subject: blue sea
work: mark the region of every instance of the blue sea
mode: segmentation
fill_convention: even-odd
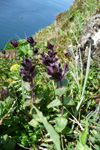
[[[58,13],[66,11],[72,5],[73,1],[74,0],[0,0],[0,50],[4,48],[4,43],[14,39],[24,38],[33,35],[38,31],[43,28],[44,28],[49,25],[52,24],[56,17]]]

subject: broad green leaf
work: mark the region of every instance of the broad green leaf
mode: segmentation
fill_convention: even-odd
[[[61,96],[66,93],[67,89],[66,87],[61,87],[63,88],[59,88],[55,90],[55,94],[59,96]]]
[[[24,46],[22,46],[18,49],[21,51],[26,55],[28,52],[27,48]]]
[[[72,134],[72,129],[70,129],[70,128],[66,126],[64,130],[61,132],[64,134]]]
[[[83,146],[78,140],[78,142],[76,148],[76,150],[91,150],[91,148],[90,148],[86,145]]]
[[[63,88],[64,87],[66,87],[68,82],[67,79],[64,78],[62,81]],[[60,82],[57,82],[57,87],[60,88],[61,87]]]
[[[31,91],[30,83],[28,82],[24,82],[23,86],[27,91]]]
[[[66,126],[68,121],[66,118],[61,117],[57,117],[56,119],[56,123],[55,128],[57,132],[61,132]]]
[[[88,132],[87,128],[85,128],[81,136],[81,142],[83,146],[86,144],[87,140],[87,136]]]
[[[83,146],[85,145],[87,141],[88,129],[88,122],[86,122],[86,125],[84,130],[82,134],[80,139]]]
[[[99,146],[95,144],[94,146],[95,150],[100,150],[100,147]]]
[[[16,143],[15,140],[14,141],[11,137],[10,139],[7,134],[0,137],[0,150],[15,150]]]
[[[6,43],[4,43],[7,47],[5,48],[9,47],[7,48],[16,49],[14,48],[13,48],[10,42]]]
[[[28,100],[24,102],[23,107],[31,106],[33,103],[33,101],[32,100]]]
[[[50,108],[60,106],[62,105],[61,101],[58,99],[56,99],[52,101],[47,107],[48,108]]]
[[[33,119],[29,122],[27,123],[33,127],[37,127],[38,124],[39,126],[39,122],[34,119]]]
[[[64,99],[64,105],[75,105],[75,103],[72,99],[71,97],[67,97],[65,98]]]
[[[32,50],[28,50],[28,54],[31,55],[33,54],[33,51]]]
[[[46,129],[50,135],[50,136],[53,141],[55,145],[57,150],[61,150],[60,145],[60,138],[58,134],[54,129],[47,121],[46,119],[40,111],[33,105],[33,107],[38,114],[40,118]]]

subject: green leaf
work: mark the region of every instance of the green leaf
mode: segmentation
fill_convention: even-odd
[[[27,91],[31,91],[30,83],[28,82],[24,82],[23,86]]]
[[[40,111],[33,105],[33,107],[38,114],[40,118],[46,129],[50,135],[50,136],[54,143],[57,149],[57,150],[61,150],[60,145],[60,138],[58,134],[54,129],[47,121],[46,119]]]
[[[64,78],[62,81],[63,88],[65,86],[66,87],[68,82],[67,79]],[[57,82],[57,87],[60,88],[61,87],[60,82]]]
[[[28,54],[31,55],[33,54],[33,51],[32,50],[28,50]]]
[[[33,101],[32,100],[28,100],[24,102],[23,107],[31,106],[33,103]]]
[[[4,43],[7,47],[5,48],[9,47],[8,48],[14,49],[11,44],[10,42],[6,43]]]
[[[56,123],[55,128],[57,132],[61,132],[66,126],[68,121],[66,118],[58,117],[56,119]]]
[[[67,89],[66,87],[62,87],[64,88],[59,88],[55,90],[55,94],[59,96],[61,96],[66,93]]]
[[[88,122],[86,122],[86,126],[81,136],[80,140],[83,146],[85,145],[87,141],[88,129]]]
[[[60,29],[60,33],[64,38],[65,35],[62,29]]]
[[[60,106],[62,105],[61,101],[58,99],[56,99],[52,101],[47,107],[48,108],[50,108]]]
[[[7,134],[0,137],[0,150],[15,150],[16,143],[15,140],[14,141],[11,137],[10,139]]]
[[[64,105],[75,105],[75,102],[70,98],[72,97],[67,97],[65,98],[64,99]]]
[[[79,141],[78,141],[77,145],[76,150],[91,150],[91,148],[90,148],[86,145],[83,146]]]
[[[34,119],[33,119],[29,122],[27,123],[33,127],[37,127],[38,124],[39,126],[39,122]]]
[[[94,145],[95,150],[100,150],[100,147],[98,145]]]
[[[43,96],[43,94],[38,94],[34,96],[35,100],[36,105],[37,104],[42,100]]]
[[[21,46],[19,50],[24,53],[25,56],[28,52],[27,48],[25,46]]]
[[[70,128],[66,126],[64,130],[61,132],[64,134],[72,134],[72,129],[70,129]]]

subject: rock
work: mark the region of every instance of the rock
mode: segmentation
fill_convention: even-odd
[[[91,59],[93,60],[97,60],[97,63],[100,68],[100,14],[95,14],[97,15],[92,16],[88,21],[84,27],[83,31],[82,32],[81,36],[79,40],[80,50],[83,51],[83,52],[86,58],[88,55],[89,48],[90,46],[90,42],[91,44]]]

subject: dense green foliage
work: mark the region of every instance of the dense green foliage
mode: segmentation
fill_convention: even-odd
[[[55,23],[40,31],[35,35],[35,40],[32,41],[32,39],[24,40],[20,39],[17,46],[12,45],[12,42],[7,43],[5,48],[6,54],[0,52],[0,150],[18,150],[29,149],[40,150],[44,149],[51,150],[98,150],[100,149],[100,101],[99,103],[100,95],[100,67],[99,69],[95,60],[91,66],[90,62],[90,58],[91,48],[90,46],[87,64],[84,68],[84,61],[81,57],[81,53],[79,50],[79,56],[75,53],[73,48],[76,43],[76,50],[77,48],[78,40],[81,34],[81,32],[88,18],[99,10],[100,0],[86,0],[82,1],[76,0],[71,8],[67,12],[59,14],[56,19],[56,23]],[[47,58],[48,48],[48,43],[54,44],[52,61],[50,56],[49,64],[46,64],[49,56]],[[70,45],[69,51],[65,51],[66,45]],[[36,70],[37,70],[33,77],[34,66]],[[57,61],[61,64],[59,65],[55,65]],[[58,60],[54,60],[56,56]],[[53,60],[54,65],[51,65]],[[61,69],[65,67],[65,70]],[[27,64],[29,66],[27,69]]]

